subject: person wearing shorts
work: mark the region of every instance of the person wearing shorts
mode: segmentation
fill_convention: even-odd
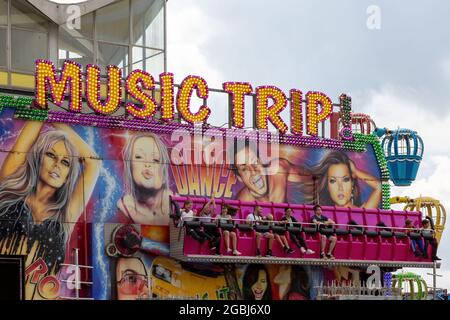
[[[337,238],[334,233],[326,235],[321,233],[320,235],[321,243],[321,248],[320,259],[329,259],[334,260],[333,252],[336,244]],[[319,232],[323,228],[334,225],[335,222],[322,214],[322,210],[320,205],[315,205],[313,208],[314,214],[311,220],[311,222],[317,225]],[[327,239],[327,237],[330,242],[328,253],[325,256],[325,252]]]
[[[266,255],[268,257],[272,256],[272,248],[274,237],[273,233],[269,232],[263,232],[265,233],[257,232],[256,233],[256,256],[261,256],[260,247],[261,242],[261,238],[263,237],[268,239],[268,249]],[[263,220],[265,220],[261,213],[262,211],[261,207],[257,205],[256,205],[254,209],[254,212],[248,215],[246,219],[248,224],[260,225]]]

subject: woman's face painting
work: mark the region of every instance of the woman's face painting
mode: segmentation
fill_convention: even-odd
[[[66,147],[63,141],[58,141],[45,152],[42,159],[41,164],[39,175],[40,180],[44,183],[56,189],[61,188],[67,180],[70,171],[72,160]]]
[[[138,186],[148,189],[161,189],[163,182],[162,172],[163,164],[161,164],[161,155],[155,140],[151,137],[143,137],[136,139],[132,149],[132,157],[131,170],[134,183]]]
[[[334,203],[338,206],[346,206],[351,203],[353,183],[348,166],[345,164],[333,164],[328,168],[327,183],[328,190],[331,198]]]

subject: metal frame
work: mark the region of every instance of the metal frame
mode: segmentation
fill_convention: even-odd
[[[238,263],[280,264],[320,266],[365,266],[376,265],[382,267],[386,267],[401,268],[405,267],[418,268],[433,268],[433,262],[397,262],[389,261],[367,260],[338,260],[310,259],[281,258],[273,257],[258,257],[258,258],[251,256],[219,256],[213,255],[209,256],[201,255],[196,255],[174,256],[170,255],[174,258],[186,262],[220,263]],[[440,268],[440,263],[437,263],[435,267]]]

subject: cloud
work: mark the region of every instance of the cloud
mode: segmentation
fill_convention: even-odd
[[[401,88],[386,84],[379,90],[370,89],[360,92],[356,92],[352,95],[353,99],[353,104],[357,107],[357,111],[369,114],[375,121],[378,127],[386,127],[390,129],[406,128],[415,130],[422,137],[425,146],[424,161],[428,161],[429,157],[433,155],[445,155],[450,156],[450,144],[445,143],[445,139],[446,133],[450,127],[450,114],[438,113],[433,113],[429,111],[429,105],[421,99],[423,92],[412,88]],[[444,101],[440,107],[442,109],[450,108],[450,104]]]
[[[170,11],[171,2],[168,2],[168,9],[171,13],[168,23],[168,33],[170,33],[170,37],[168,37],[168,62],[171,66],[169,71],[175,73],[175,80],[178,84],[188,75],[197,75],[207,77],[207,82],[211,87],[220,86],[223,78],[220,71],[211,66],[211,59],[205,53],[202,48],[208,43],[215,33],[224,28],[219,22],[211,18],[198,6],[193,5],[189,0],[184,3],[176,2],[177,10]]]

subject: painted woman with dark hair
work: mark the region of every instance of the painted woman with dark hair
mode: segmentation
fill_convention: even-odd
[[[279,287],[279,296],[281,300],[310,300],[310,291],[309,276],[307,272],[303,266],[295,265],[281,265],[278,274],[275,276],[274,281]]]
[[[317,166],[311,169],[312,176],[318,178],[318,183],[319,197],[318,202],[322,205],[334,205],[342,207],[349,207],[353,208],[357,207],[370,208],[378,208],[381,201],[382,192],[380,180],[369,174],[357,168],[352,160],[345,153],[338,151],[329,151]],[[362,203],[360,189],[358,180],[363,180],[368,186],[372,188],[372,192],[366,202]]]
[[[126,183],[126,194],[118,201],[117,206],[129,224],[130,223],[149,225],[169,225],[169,197],[171,194],[169,187],[169,172],[168,174],[169,158],[167,148],[156,134],[148,132],[134,133],[128,141],[123,151],[125,183]]]
[[[310,300],[309,288],[310,290],[309,282],[309,278],[307,273],[303,266],[295,265],[291,265],[291,281],[288,289],[286,293],[282,299],[285,300]]]
[[[243,279],[242,283],[243,289],[243,296],[244,300],[272,300],[272,292],[271,285],[268,272],[265,266],[261,264],[251,264],[247,266]]]
[[[58,271],[60,263],[64,260],[66,243],[70,236],[74,226],[89,200],[98,177],[101,162],[97,160],[94,152],[68,125],[53,123],[53,127],[57,129],[41,133],[43,122],[27,121],[11,150],[2,165],[0,172],[0,251],[7,249],[7,254],[32,254],[36,257],[42,257],[50,271]]]

